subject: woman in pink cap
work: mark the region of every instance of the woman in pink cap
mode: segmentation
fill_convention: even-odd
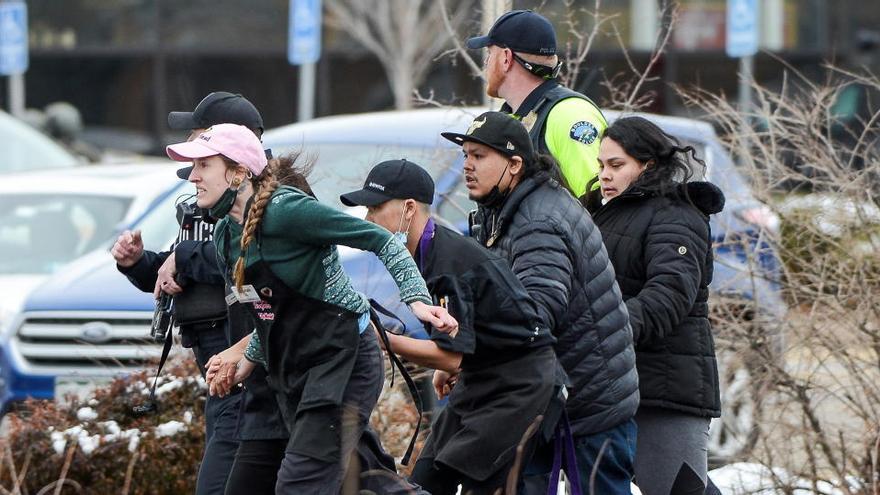
[[[189,179],[196,186],[198,204],[220,219],[214,230],[218,256],[225,264],[229,287],[228,303],[246,306],[254,318],[255,331],[210,364],[211,393],[223,394],[250,374],[258,363],[266,367],[269,385],[278,393],[279,405],[291,436],[278,475],[276,493],[338,494],[348,460],[366,427],[383,385],[382,359],[375,332],[370,327],[370,307],[366,297],[354,290],[340,263],[337,244],[375,252],[399,286],[401,298],[419,319],[449,333],[457,330],[457,323],[443,308],[432,306],[427,287],[407,249],[387,230],[323,204],[299,188],[279,185],[276,175],[277,160],[267,161],[260,141],[246,127],[224,123],[209,128],[193,141],[167,146],[168,156],[177,161],[192,161],[194,167]],[[307,188],[301,168],[292,171]],[[380,492],[394,493],[394,479]]]

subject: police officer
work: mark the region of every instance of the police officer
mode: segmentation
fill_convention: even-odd
[[[557,365],[552,346],[555,340],[539,316],[536,304],[502,258],[492,254],[475,242],[435,222],[428,211],[434,195],[434,183],[427,171],[408,160],[390,160],[377,165],[369,172],[362,189],[340,196],[343,205],[368,207],[366,219],[386,228],[402,239],[415,260],[436,304],[446,307],[460,323],[455,337],[430,329],[430,341],[389,334],[391,350],[413,362],[436,369],[433,382],[439,398],[450,395],[449,405],[440,412],[413,472],[413,481],[435,495],[454,494],[461,483],[462,493],[491,494],[503,486],[514,460],[517,446],[536,417],[544,414],[553,394]]]
[[[468,39],[466,44],[469,49],[488,48],[485,72],[487,83],[486,91],[489,96],[505,99],[501,111],[511,114],[521,121],[528,131],[536,153],[553,155],[558,163],[568,188],[576,198],[585,194],[588,182],[598,174],[598,155],[599,137],[608,125],[599,108],[587,96],[560,85],[557,79],[561,64],[556,54],[556,35],[552,24],[544,17],[529,10],[515,10],[506,13],[497,19],[487,35]]]
[[[276,456],[267,462],[275,466],[282,455],[287,436],[272,396],[268,390],[258,374],[250,379],[253,384],[243,398],[238,389],[224,398],[208,397],[206,405],[206,445],[197,480],[197,494],[221,494],[225,492],[229,474],[239,472],[247,465],[246,471],[259,472],[261,458]],[[144,250],[140,232],[124,232],[111,250],[119,269],[139,289],[153,292],[157,297],[162,293],[176,296],[175,305],[179,311],[185,310],[185,295],[198,291],[207,297],[218,298],[223,308],[224,277],[218,266],[215,247],[212,241],[213,221],[205,217],[205,211],[183,202],[179,207],[180,233],[172,250],[158,253]],[[246,126],[259,136],[263,130],[262,118],[256,108],[243,96],[226,92],[214,92],[205,97],[192,112],[171,112],[168,117],[169,127],[178,130],[191,130],[190,139],[214,124],[233,122]],[[229,342],[239,340],[249,327],[242,314],[231,313],[232,325],[228,324],[225,312],[218,319],[194,323],[180,322],[181,345],[192,349],[203,376],[209,359],[229,347]],[[244,456],[249,462],[242,463],[235,457],[239,446],[238,439],[255,441],[259,445],[243,442],[261,452],[261,456]],[[260,491],[260,484],[249,486],[255,493],[273,493],[275,469],[267,471],[269,489]],[[177,171],[177,176],[186,180],[193,169],[190,165]],[[198,304],[203,307],[217,304]]]

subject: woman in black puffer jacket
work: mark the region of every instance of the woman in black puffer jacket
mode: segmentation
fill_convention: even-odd
[[[629,313],[635,342],[641,399],[636,419],[638,435],[635,463],[636,482],[644,494],[701,493],[706,483],[709,420],[720,415],[718,376],[713,339],[708,316],[708,288],[713,271],[709,215],[721,211],[725,198],[717,187],[707,182],[687,182],[693,173],[687,154],[701,165],[692,147],[679,145],[678,141],[644,118],[630,117],[617,120],[606,130],[600,146],[600,189],[585,197],[587,207],[601,232]],[[687,484],[695,491],[681,490]]]

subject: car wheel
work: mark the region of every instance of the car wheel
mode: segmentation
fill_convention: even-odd
[[[712,419],[709,434],[709,457],[711,465],[722,465],[746,456],[754,446],[758,437],[760,425],[759,417],[761,412],[760,395],[756,393],[755,378],[747,365],[735,353],[728,351],[716,352],[718,362],[722,409],[722,417]]]
[[[784,340],[778,318],[761,315],[756,316],[755,305],[751,300],[733,298],[714,301],[711,314],[718,367],[722,414],[711,421],[709,437],[709,457],[711,465],[721,465],[746,458],[755,446],[761,433],[763,401],[771,384],[767,371],[771,364],[781,359]]]

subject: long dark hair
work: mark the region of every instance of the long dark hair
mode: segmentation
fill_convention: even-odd
[[[523,167],[522,180],[541,174],[545,174],[557,182],[570,191],[573,195],[577,196],[569,185],[562,173],[556,160],[550,155],[537,153],[533,153],[531,157],[523,157]]]
[[[705,172],[705,162],[696,156],[696,150],[690,145],[682,145],[678,139],[665,132],[652,122],[642,117],[633,116],[617,119],[605,131],[603,139],[610,138],[620,145],[626,153],[647,166],[640,176],[629,187],[661,195],[676,195],[690,201],[686,188],[680,186],[693,178],[699,167],[699,176]]]
[[[270,198],[276,189],[282,185],[293,186],[310,195],[315,196],[307,179],[314,166],[315,160],[311,157],[306,158],[303,163],[298,163],[302,157],[302,152],[294,152],[279,158],[270,159],[267,166],[259,176],[254,176],[251,180],[254,190],[254,199],[248,212],[241,239],[240,254],[234,268],[233,276],[236,287],[240,290],[244,282],[244,268],[246,252],[255,235]]]

